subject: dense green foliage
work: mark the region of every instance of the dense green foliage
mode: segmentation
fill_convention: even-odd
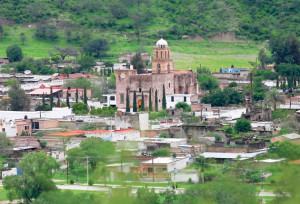
[[[209,74],[199,74],[197,77],[197,79],[201,88],[201,89],[206,90],[207,90],[211,91],[217,89],[219,86],[218,80],[216,78]]]
[[[111,156],[115,152],[115,148],[112,142],[108,141],[104,141],[100,138],[90,138],[80,143],[80,147],[77,147],[69,150],[67,154],[68,156],[66,160],[70,162],[70,166],[73,167],[75,163],[79,162],[80,163],[86,162],[86,157],[89,157],[89,162],[93,170],[96,169],[98,162],[103,161],[105,161],[107,157]]]
[[[152,156],[156,156],[169,157],[170,155],[170,150],[168,149],[160,149],[152,153]]]
[[[277,109],[273,111],[272,114],[272,119],[276,119],[279,118],[283,119],[285,118],[290,114],[294,113],[296,111],[284,109]]]
[[[273,143],[269,146],[268,152],[277,154],[280,158],[287,158],[290,160],[295,160],[300,158],[300,145],[298,145],[286,140],[286,141],[281,142],[277,142]]]
[[[9,139],[10,138],[7,138],[5,133],[0,133],[0,157],[2,157],[7,156],[10,152],[11,149],[12,151],[12,144]]]
[[[158,34],[163,34],[174,38],[184,35],[194,35],[198,34],[207,37],[212,36],[221,31],[232,31],[239,35],[258,40],[266,39],[282,31],[299,33],[299,2],[294,0],[282,1],[282,0],[274,2],[269,0],[252,1],[246,0],[221,0],[223,1],[197,0],[184,1],[178,0],[140,0],[136,1],[130,0],[126,0],[122,1],[118,0],[113,1],[107,0],[98,1],[94,0],[87,1],[81,0],[68,0],[46,1],[37,0],[25,1],[14,1],[2,0],[0,10],[1,16],[14,20],[17,23],[29,23],[48,20],[58,18],[62,24],[72,27],[82,27],[101,30],[108,29],[121,32],[128,31],[133,32],[139,37],[148,29],[158,29]],[[70,39],[78,39],[78,32],[66,32]],[[158,35],[154,31],[151,35]],[[90,37],[86,33],[85,38]]]
[[[206,104],[210,104],[213,106],[227,106],[232,104],[236,104],[243,103],[245,99],[244,94],[232,88],[228,87],[225,87],[223,91],[219,89],[216,90],[211,92],[209,95],[205,95],[205,97],[203,97],[201,101]]]
[[[238,119],[235,124],[234,128],[236,132],[249,132],[251,129],[251,124],[249,120],[243,119]]]
[[[8,96],[10,97],[11,109],[13,111],[26,111],[30,109],[30,100],[26,93],[25,92],[20,86],[19,83],[16,83],[12,85],[10,90],[8,92]]]
[[[184,112],[191,112],[191,105],[190,107],[187,103],[183,102],[179,102],[175,105],[176,109],[178,109],[182,108]]]
[[[23,198],[26,203],[31,203],[35,199],[43,192],[52,191],[57,189],[54,183],[51,179],[54,170],[58,169],[60,165],[53,157],[47,156],[45,152],[37,152],[39,153],[34,153],[26,155],[22,161],[19,166],[22,172],[22,176],[16,175],[4,177],[6,178],[3,181],[4,188],[8,193],[8,198],[11,200]]]
[[[109,107],[98,108],[96,109],[92,109],[90,112],[91,115],[96,115],[107,116],[114,115],[117,110],[117,107],[113,107],[109,106]]]
[[[87,104],[80,102],[78,103],[74,103],[72,106],[73,112],[76,114],[87,114],[88,112],[88,108]]]
[[[6,54],[9,59],[10,62],[17,62],[22,60],[23,58],[23,54],[22,50],[19,46],[15,45],[11,45],[13,46],[9,46],[6,50]]]

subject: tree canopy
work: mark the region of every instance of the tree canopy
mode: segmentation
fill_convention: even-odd
[[[209,74],[199,74],[197,78],[198,81],[201,88],[201,89],[206,90],[212,91],[213,90],[217,89],[219,86],[218,80],[216,78]]]
[[[25,92],[20,86],[19,83],[16,83],[12,84],[11,88],[8,92],[9,98],[10,96],[11,110],[16,111],[26,111],[30,109],[30,100],[26,93]]]
[[[56,187],[54,183],[51,179],[52,178],[53,170],[57,170],[60,165],[53,157],[47,156],[45,152],[39,152],[35,153],[29,154],[24,157],[19,166],[21,170],[22,174],[21,176],[18,175],[8,176],[3,180],[3,184],[4,188],[7,192],[8,197],[11,201],[15,199],[23,198],[26,202],[30,203],[34,199],[38,198],[41,193],[44,192],[56,190]]]
[[[22,61],[23,57],[23,53],[21,48],[17,45],[13,45],[9,46],[6,50],[6,55],[9,59],[10,62],[15,62]]]
[[[238,119],[235,124],[234,128],[236,132],[249,132],[251,129],[251,124],[249,120],[243,119]]]
[[[244,94],[236,90],[229,87],[225,87],[223,91],[219,89],[216,90],[211,92],[209,95],[205,95],[202,99],[202,103],[210,104],[213,106],[227,106],[231,104],[236,104],[243,103],[245,99]]]

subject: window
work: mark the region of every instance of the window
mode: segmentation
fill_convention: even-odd
[[[170,87],[170,82],[169,84],[169,89]]]
[[[139,92],[143,91],[141,90],[143,89],[139,88]]]
[[[162,53],[163,53],[161,50],[161,59],[163,55]]]
[[[170,65],[168,63],[167,68],[169,74],[170,72]]]
[[[171,96],[171,102],[174,102],[174,96]]]
[[[5,132],[5,128],[2,128],[2,132]]]
[[[39,122],[33,122],[32,125],[32,129],[39,129]]]
[[[167,168],[156,168],[156,172],[166,172],[167,170]]]
[[[156,58],[158,58],[158,51],[156,51]]]
[[[120,103],[123,104],[124,104],[124,94],[122,92],[120,95]]]
[[[29,130],[29,126],[25,126],[25,130]]]
[[[170,58],[169,55],[169,50],[168,53],[168,58]]]
[[[165,51],[165,58],[167,58],[167,51]]]
[[[115,100],[115,96],[110,96],[110,100],[113,101]]]
[[[184,97],[184,102],[186,102],[186,97]]]
[[[153,172],[153,168],[148,168],[147,171],[148,169],[148,173],[152,173]]]

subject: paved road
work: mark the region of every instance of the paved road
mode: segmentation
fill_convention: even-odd
[[[276,197],[277,195],[272,192],[260,192],[259,191],[258,196],[265,196]]]

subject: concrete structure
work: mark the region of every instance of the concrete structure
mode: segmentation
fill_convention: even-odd
[[[148,130],[149,128],[149,120],[148,113],[138,113],[132,114],[119,111],[115,114],[115,126],[116,130],[131,128],[142,130]]]
[[[187,70],[177,71],[174,70],[174,64],[171,58],[170,48],[165,40],[162,39],[158,41],[154,50],[154,59],[152,63],[152,74],[137,74],[137,70],[115,70],[116,78],[116,90],[117,106],[121,109],[125,110],[126,106],[127,91],[129,96],[130,106],[132,109],[133,101],[133,95],[135,90],[136,92],[137,107],[141,107],[142,93],[144,94],[145,108],[148,108],[149,104],[149,96],[151,91],[151,99],[153,109],[155,106],[155,93],[157,89],[158,97],[159,110],[163,109],[162,108],[163,88],[164,85],[166,95],[181,94],[192,94],[198,95],[199,91],[199,86],[197,80],[197,74],[191,70]]]
[[[115,130],[112,132],[111,141],[113,142],[117,142],[119,140],[127,140],[132,141],[136,140],[140,138],[140,131],[133,129],[122,129],[120,130]]]
[[[113,68],[115,70],[127,70],[131,69],[132,71],[133,67],[134,66],[130,65],[126,64],[128,63],[114,63]]]
[[[147,161],[142,162],[140,165],[140,169],[141,173],[147,174],[147,175],[150,179],[153,175],[154,172],[154,177],[168,177],[168,173],[174,171],[175,167],[178,170],[180,170],[184,168],[188,165],[189,159],[188,157],[179,157],[175,158],[167,157],[156,157],[158,158],[153,158]]]

